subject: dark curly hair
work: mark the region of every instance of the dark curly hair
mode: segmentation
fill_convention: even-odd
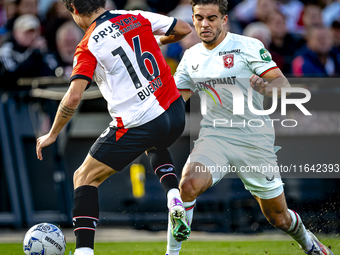
[[[90,15],[95,12],[100,8],[105,8],[106,4],[106,0],[63,0],[63,2],[67,10],[73,13],[74,10],[71,4],[73,4],[80,14],[87,16]]]
[[[205,5],[212,4],[217,5],[219,6],[219,10],[223,17],[224,16],[227,14],[227,10],[228,2],[227,0],[191,0],[190,3],[192,6],[192,8],[197,5]]]

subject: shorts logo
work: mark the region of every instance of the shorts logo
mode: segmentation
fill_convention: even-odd
[[[109,132],[110,130],[109,126],[100,136],[101,138],[105,137]]]
[[[270,182],[274,180],[275,176],[273,175],[271,178],[267,177],[266,176],[266,180]]]
[[[234,54],[228,54],[224,56],[223,57],[224,67],[230,69],[228,68],[232,68],[234,65]]]

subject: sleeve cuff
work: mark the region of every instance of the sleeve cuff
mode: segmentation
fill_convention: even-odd
[[[83,79],[88,81],[88,84],[86,88],[84,89],[86,90],[90,87],[92,83],[92,79],[90,77],[83,75],[75,75],[71,77],[69,81],[69,86],[73,80],[78,79]]]
[[[168,30],[165,35],[165,36],[169,36],[172,31],[174,28],[177,22],[177,20],[178,19],[174,18],[173,22]]]
[[[279,67],[275,66],[273,67],[272,67],[266,70],[259,75],[261,77],[267,73],[268,72]]]
[[[194,94],[194,92],[190,89],[177,89],[180,91],[187,91],[192,93],[190,94]]]

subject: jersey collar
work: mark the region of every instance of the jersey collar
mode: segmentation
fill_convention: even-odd
[[[230,39],[231,35],[230,31],[229,33],[228,31],[226,36],[221,43],[214,48],[215,49],[210,50],[204,47],[203,42],[201,45],[203,49],[203,51],[204,51],[209,54],[210,54],[215,51],[219,51],[221,47],[225,47],[224,46]]]

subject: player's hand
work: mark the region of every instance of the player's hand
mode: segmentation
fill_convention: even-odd
[[[263,80],[263,79],[256,75],[252,75],[250,78],[250,85],[254,90],[258,92],[262,95],[265,95],[266,93],[266,88],[269,83],[268,82]]]
[[[46,147],[55,142],[56,138],[57,137],[53,137],[49,134],[45,134],[47,135],[42,136],[37,139],[36,150],[37,157],[39,160],[43,160],[42,153],[42,148]]]

